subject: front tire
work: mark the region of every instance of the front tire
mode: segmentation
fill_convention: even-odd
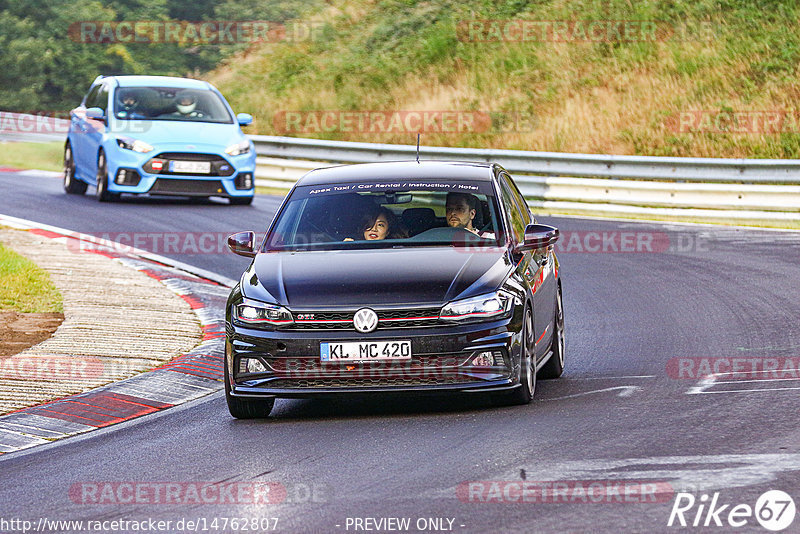
[[[96,188],[96,197],[99,202],[114,202],[120,198],[120,194],[112,193],[108,191],[108,173],[106,157],[103,151],[99,152],[97,164],[97,175],[96,179],[97,183]]]
[[[535,345],[533,323],[533,314],[529,306],[525,312],[523,321],[522,342],[523,344],[521,349],[519,387],[510,392],[507,398],[508,404],[515,405],[527,405],[532,401],[535,391],[536,382],[535,359],[534,349]]]
[[[565,337],[564,320],[563,303],[561,287],[559,284],[557,294],[556,310],[554,320],[554,326],[555,330],[553,336],[551,348],[552,354],[550,358],[544,366],[539,370],[539,377],[543,379],[555,379],[560,377],[564,371],[565,361],[564,357],[565,353]]]
[[[76,168],[70,142],[67,142],[64,150],[64,172],[63,183],[65,192],[68,194],[83,195],[86,191],[88,186],[85,182],[78,180],[75,176],[76,172]]]
[[[227,361],[224,361],[224,373],[225,395],[228,408],[232,417],[239,419],[255,419],[268,417],[274,406],[275,398],[253,399],[247,399],[232,396],[231,391],[228,372]]]

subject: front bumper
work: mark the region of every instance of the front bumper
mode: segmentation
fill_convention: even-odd
[[[231,156],[210,151],[198,152],[198,156],[213,156],[222,160],[227,167],[224,175],[219,175],[160,172],[154,170],[147,164],[159,154],[158,150],[143,154],[113,146],[107,147],[109,177],[108,190],[113,193],[146,194],[173,196],[190,196],[207,197],[212,196],[231,197],[250,197],[254,196],[255,170],[255,154],[247,154]]]
[[[521,313],[515,313],[512,317],[492,322],[463,325],[446,325],[423,328],[403,328],[380,330],[365,335],[353,331],[264,331],[241,327],[228,322],[225,361],[231,396],[240,397],[279,397],[292,398],[361,393],[424,393],[501,391],[518,387],[519,365],[519,334],[521,327]],[[412,359],[398,362],[333,363],[321,362],[319,345],[325,341],[378,341],[411,340]],[[240,362],[245,358],[256,358],[266,368],[266,372],[248,373]],[[473,357],[484,352],[491,352],[496,360],[493,366],[472,366]]]

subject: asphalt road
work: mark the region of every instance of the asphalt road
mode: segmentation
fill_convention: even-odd
[[[679,513],[667,527],[675,504],[688,524],[710,525],[705,531],[766,532],[752,516],[741,529],[727,524],[734,504],[754,507],[766,490],[783,490],[800,505],[800,432],[797,425],[800,347],[800,233],[555,218],[541,219],[563,230],[560,256],[567,321],[567,369],[561,380],[539,382],[534,403],[524,407],[499,407],[480,397],[450,397],[427,399],[366,397],[331,400],[280,400],[268,421],[236,421],[228,415],[222,394],[104,430],[0,458],[0,531],[12,531],[2,520],[47,520],[172,521],[166,531],[244,532],[274,525],[252,520],[276,518],[278,532],[384,532],[400,530],[389,518],[409,519],[407,531],[504,532],[660,532],[677,530]],[[281,199],[259,196],[252,207],[146,200],[109,204],[63,194],[58,180],[0,173],[0,212],[88,233],[176,233],[184,245],[188,235],[264,229]],[[157,252],[236,279],[248,262],[223,251],[180,254],[155,248]],[[757,505],[763,521],[772,509],[789,517],[791,510],[771,496]],[[265,483],[275,483],[271,493],[281,504],[252,503],[252,491],[263,496]],[[696,372],[705,367],[742,373],[701,380]],[[105,523],[102,531],[134,531],[133,525]],[[557,493],[543,496],[534,489],[556,483]],[[205,483],[217,483],[215,492],[192,493]],[[713,499],[715,510],[727,505],[716,517],[707,515]],[[784,532],[800,532],[799,518]],[[761,372],[778,366],[784,373]]]

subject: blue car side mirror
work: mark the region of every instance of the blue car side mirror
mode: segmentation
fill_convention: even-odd
[[[86,110],[85,116],[89,119],[100,120],[105,120],[105,112],[101,108],[97,107],[91,107]]]
[[[236,115],[237,121],[240,126],[245,126],[249,125],[253,122],[253,118],[250,114],[244,113],[240,113]]]

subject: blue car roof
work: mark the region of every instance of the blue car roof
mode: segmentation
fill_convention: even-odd
[[[212,86],[208,82],[187,78],[160,76],[147,76],[131,75],[129,76],[116,76],[108,77],[116,80],[121,87],[138,87],[147,86],[164,87],[183,88],[208,89]]]

